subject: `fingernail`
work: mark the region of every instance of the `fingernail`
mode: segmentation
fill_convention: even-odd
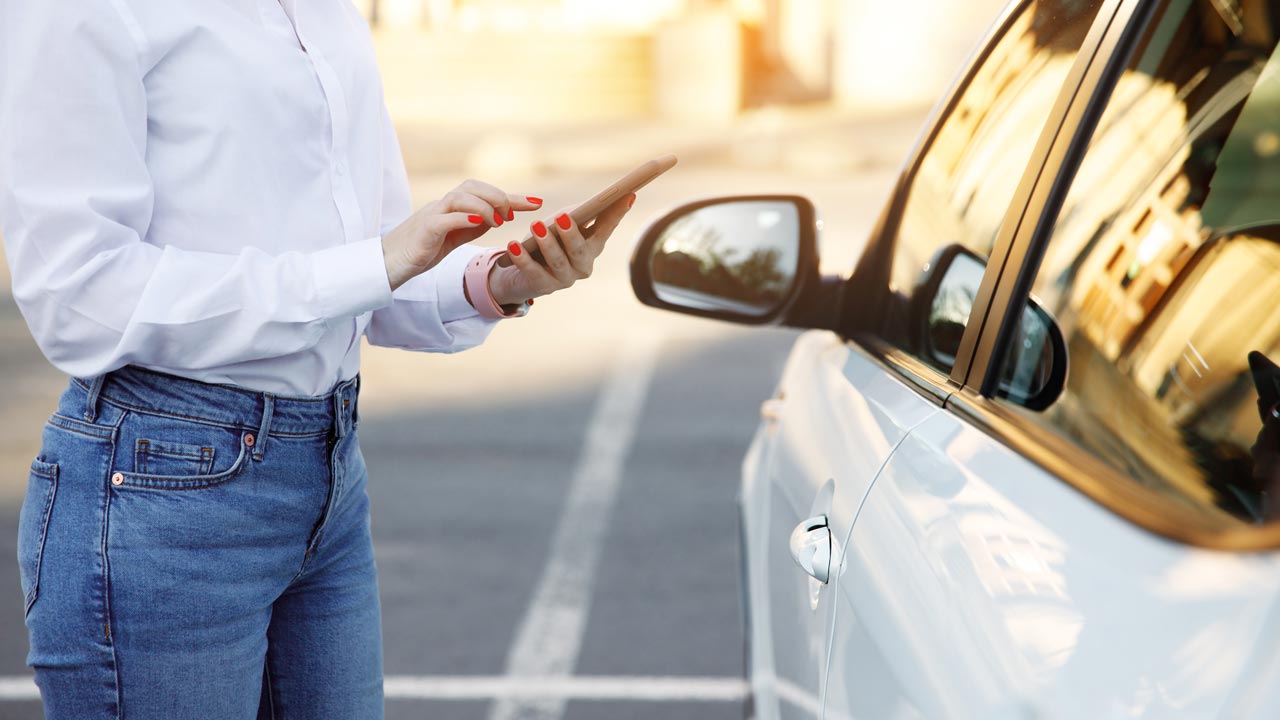
[[[633,194],[630,198],[628,202],[628,209],[633,208],[637,198],[637,196]]]
[[[542,205],[544,201],[540,198],[532,196],[527,196],[527,201],[533,204],[538,205]]]
[[[505,222],[500,214],[500,212],[495,210],[493,217],[494,221],[497,226],[500,226]]]
[[[528,306],[532,306],[534,304],[534,300],[535,299],[531,298],[527,300],[527,304]]]
[[[532,225],[532,230],[536,237],[543,238],[547,236],[547,229],[544,223],[539,220]]]
[[[473,224],[480,224],[483,222],[483,218],[478,215],[469,215],[468,220]]]
[[[515,213],[514,209],[509,209],[506,219],[508,221],[514,221],[515,217]]]
[[[520,256],[522,253],[522,249],[518,242],[513,241],[508,244],[507,248],[510,253],[514,256]]]
[[[556,218],[556,222],[559,227],[563,229],[569,229],[571,225],[571,221],[569,217],[566,213],[563,213]]]

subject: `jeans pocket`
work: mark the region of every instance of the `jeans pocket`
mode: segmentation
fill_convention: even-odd
[[[249,433],[235,428],[166,416],[136,412],[126,414],[118,429],[117,447],[126,451],[117,453],[112,475],[112,485],[123,488],[138,487],[161,490],[188,490],[206,488],[227,482],[239,476],[249,463],[251,456]]]
[[[139,438],[135,443],[135,452],[134,471],[140,474],[163,476],[174,476],[205,475],[212,473],[216,449],[208,445],[200,445]]]
[[[56,492],[59,466],[37,459],[32,462],[26,494],[19,514],[17,550],[21,588],[24,596],[24,614],[29,614],[31,607],[38,595],[40,567],[50,517]]]

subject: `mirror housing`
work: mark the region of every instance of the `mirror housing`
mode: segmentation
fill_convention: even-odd
[[[711,198],[682,205],[651,224],[642,235],[633,252],[630,267],[633,290],[642,304],[695,316],[753,325],[790,324],[813,313],[801,313],[806,297],[833,291],[835,283],[820,283],[818,269],[816,209],[806,197],[791,195],[749,195]],[[839,307],[833,303],[826,306],[833,323]],[[805,319],[803,327],[826,327]]]
[[[950,372],[986,269],[986,261],[963,246],[956,244],[941,249],[926,267],[918,289],[913,295],[912,325],[915,329],[915,342],[923,358],[944,372]],[[1068,365],[1068,353],[1063,334],[1055,319],[1033,298],[1029,298],[1006,350],[997,395],[1015,404],[1037,411],[1050,407],[1065,388]]]

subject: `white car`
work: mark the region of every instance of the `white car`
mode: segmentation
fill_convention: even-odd
[[[843,277],[819,274],[814,207],[801,196],[717,198],[682,207],[648,229],[632,261],[633,286],[646,304],[715,319],[804,328],[744,463],[741,506],[752,706],[758,718],[1280,718],[1280,523],[1280,345],[1280,0],[1035,0],[1011,4],[929,124],[856,268]]]

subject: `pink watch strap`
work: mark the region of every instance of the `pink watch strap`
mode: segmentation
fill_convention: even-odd
[[[488,281],[491,268],[507,251],[503,248],[491,248],[477,255],[468,263],[464,275],[465,287],[472,304],[481,316],[488,319],[501,319],[522,316],[527,310],[527,304],[509,305],[510,311],[499,305],[492,294]]]

